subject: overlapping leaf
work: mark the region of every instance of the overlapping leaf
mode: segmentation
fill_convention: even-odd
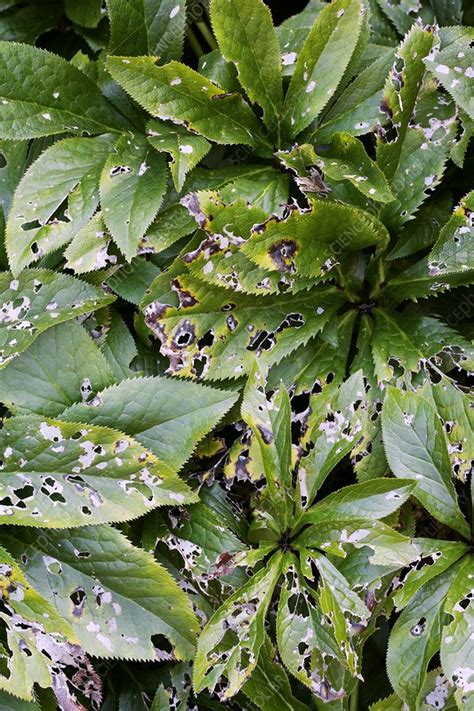
[[[425,64],[441,84],[453,97],[458,105],[474,120],[473,77],[471,43],[474,37],[474,33],[470,30],[459,33],[458,37],[440,50],[425,59]]]
[[[322,199],[312,199],[308,210],[293,210],[287,219],[270,218],[264,223],[254,228],[253,238],[246,243],[242,250],[248,257],[262,267],[270,271],[278,271],[290,274],[294,272],[302,276],[315,277],[326,274],[338,264],[341,255],[373,245],[382,246],[388,240],[388,234],[382,223],[365,211]]]
[[[73,321],[53,327],[39,337],[28,350],[16,358],[0,375],[0,398],[10,409],[18,413],[27,412],[53,417],[77,401],[92,401],[96,393],[114,382],[114,375],[105,358],[82,326]]]
[[[139,243],[157,213],[167,186],[167,170],[164,157],[156,154],[143,137],[124,134],[118,141],[104,166],[100,180],[100,194],[103,218],[115,242],[129,260],[136,255]]]
[[[395,476],[411,479],[417,484],[413,493],[434,516],[467,538],[470,537],[469,527],[459,508],[451,475],[451,466],[444,432],[434,407],[427,399],[416,393],[396,391],[393,387],[389,392],[385,401],[382,415],[384,444],[388,461]]]
[[[211,17],[214,31],[225,59],[235,64],[240,82],[250,100],[262,107],[266,126],[278,132],[278,128],[283,100],[280,59],[277,38],[269,10],[261,0],[242,0],[238,3],[230,3],[225,0],[211,0]],[[262,33],[266,38],[262,43]]]
[[[293,138],[316,118],[335,92],[357,47],[362,26],[364,10],[359,0],[337,0],[319,14],[313,27],[308,35],[304,46],[299,54],[293,75],[285,99],[283,111],[285,129],[289,137]]]
[[[114,140],[113,135],[108,134],[92,138],[70,138],[57,142],[43,152],[36,162],[25,173],[15,192],[6,228],[6,245],[10,266],[15,274],[45,254],[66,244],[88,223],[97,208],[99,199],[98,188],[100,175]],[[67,208],[62,206],[67,200]]]
[[[94,134],[119,130],[127,125],[125,121],[101,94],[97,86],[82,72],[64,59],[40,49],[12,42],[1,42],[0,47],[0,138],[17,140],[66,133],[80,133],[84,131]]]
[[[116,428],[134,438],[172,468],[179,469],[192,453],[198,441],[210,431],[236,401],[237,394],[185,381],[181,382],[162,377],[136,377],[122,382],[97,393],[94,408],[82,403],[74,405],[64,412],[62,416],[66,420],[100,426]]]
[[[182,52],[186,19],[186,3],[182,0],[141,0],[137,3],[126,0],[107,0],[107,4],[111,28],[111,34],[109,50],[111,54],[156,55],[164,62],[180,58]]]
[[[5,626],[5,638],[8,651],[2,647],[3,664],[0,679],[0,688],[23,700],[34,700],[34,685],[53,688],[57,703],[74,711],[80,711],[76,693],[81,692],[94,707],[101,701],[101,683],[89,660],[77,643],[77,637],[69,624],[48,600],[41,596],[29,583],[12,557],[2,548],[0,552],[1,565],[0,574],[0,587],[2,594],[2,622]],[[12,700],[12,709],[23,709],[21,702]],[[66,669],[74,671],[72,679],[67,677]],[[4,702],[9,705],[8,696]]]
[[[0,522],[50,528],[63,528],[130,519],[142,515],[155,506],[183,504],[196,499],[184,482],[174,475],[166,465],[132,439],[111,428],[91,426],[35,417],[10,418],[0,433],[0,447],[3,453],[2,464],[0,515]]]
[[[174,287],[180,297],[181,303],[177,307],[153,299],[153,287],[145,302],[145,320],[148,326],[161,341],[161,352],[170,358],[170,371],[192,376],[204,374],[210,379],[234,378],[248,371],[255,355],[268,365],[276,363],[321,330],[343,301],[335,288],[316,289],[296,295],[266,296],[256,302],[253,297],[236,293],[231,294],[225,289],[213,288],[187,275],[175,279]]]
[[[472,641],[473,611],[473,596],[472,585],[473,565],[472,556],[467,556],[457,570],[456,576],[447,594],[444,610],[451,618],[450,623],[443,628],[441,647],[441,662],[446,675],[455,687],[455,698],[459,708],[465,708],[469,710],[473,705],[473,650]]]
[[[176,190],[180,191],[184,184],[188,172],[194,168],[209,151],[211,146],[206,139],[190,132],[178,125],[155,121],[150,121],[147,127],[147,137],[150,144],[159,152],[165,151],[172,156],[171,171]]]
[[[228,680],[223,690],[224,698],[231,696],[238,691],[256,666],[259,652],[265,638],[265,618],[274,588],[281,573],[281,554],[276,553],[267,566],[250,579],[248,583],[227,599],[209,621],[200,636],[194,663],[194,688],[199,691],[207,687],[213,689],[223,674]]]
[[[131,58],[109,57],[107,66],[114,79],[139,103],[152,115],[163,120],[170,120],[186,126],[214,142],[234,144],[241,143],[256,147],[267,144],[266,140],[261,140],[262,128],[249,106],[238,93],[228,94],[215,84],[185,65],[173,61],[162,67],[156,66],[154,57]]]
[[[375,371],[380,382],[390,380],[394,374],[394,368],[399,364],[405,372],[417,372],[432,358],[443,351],[452,352],[453,359],[458,360],[467,369],[471,369],[473,355],[472,346],[464,338],[449,327],[436,319],[422,316],[389,312],[385,309],[378,308],[375,312],[375,327],[372,344]]]
[[[114,298],[97,288],[68,275],[41,269],[31,269],[21,273],[16,280],[9,272],[3,272],[0,278],[0,291],[3,302],[0,308],[0,365],[4,366],[25,349],[44,331],[59,323],[75,318],[111,303]]]
[[[43,594],[54,597],[57,613],[72,629],[86,651],[93,655],[108,658],[119,657],[129,659],[158,660],[165,650],[154,647],[152,640],[153,635],[163,635],[172,643],[174,656],[179,659],[192,657],[197,622],[186,597],[167,571],[155,561],[151,555],[131,545],[125,536],[110,526],[95,527],[84,527],[75,531],[49,531],[47,536],[16,528],[5,538],[10,551],[19,557],[24,553],[28,564],[26,570],[27,579]]]
[[[439,647],[441,632],[444,599],[454,575],[454,568],[426,583],[397,619],[391,634],[388,648],[387,667],[390,680],[397,693],[408,706],[414,708],[418,707],[420,694],[422,690],[429,662]]]

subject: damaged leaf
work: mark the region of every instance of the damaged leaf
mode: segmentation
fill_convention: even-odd
[[[197,692],[205,688],[214,689],[221,675],[225,675],[228,680],[221,693],[223,699],[230,697],[240,689],[257,664],[259,652],[265,638],[265,616],[276,584],[281,572],[282,554],[276,553],[272,558],[267,567],[263,569],[227,600],[209,621],[200,636],[194,663],[194,687]]]
[[[192,657],[197,626],[197,620],[185,595],[167,571],[153,559],[151,555],[133,546],[122,533],[109,526],[92,526],[70,531],[49,531],[46,536],[24,529],[11,529],[4,541],[9,550],[18,557],[25,551],[28,565],[25,571],[28,579],[40,592],[53,597],[59,614],[72,628],[86,651],[95,656],[141,660],[183,659]],[[168,638],[172,646],[172,651],[159,638],[156,647],[151,639],[155,636]]]
[[[391,387],[385,401],[382,417],[384,445],[388,461],[395,476],[411,479],[417,484],[413,493],[433,515],[466,538],[470,539],[470,529],[459,508],[452,478],[451,465],[448,453],[446,437],[433,405],[422,396],[416,393],[398,391]]]
[[[113,135],[106,134],[92,138],[70,138],[59,141],[43,152],[36,162],[26,171],[15,192],[6,229],[6,246],[12,272],[16,275],[27,266],[50,252],[70,242],[90,221],[97,208],[99,200],[98,188],[101,171],[113,144]]]
[[[173,306],[153,299],[153,291],[146,299],[144,306],[145,323],[161,342],[161,352],[170,358],[170,371],[182,375],[195,376],[203,372],[210,379],[229,377],[234,379],[248,371],[255,355],[268,365],[276,363],[321,330],[343,300],[334,288],[316,289],[296,295],[267,296],[256,302],[255,297],[229,292],[224,289],[212,288],[188,276],[176,278],[174,286],[180,300],[180,306]]]
[[[64,422],[36,417],[9,418],[0,432],[0,449],[2,453],[0,495],[0,522],[54,528],[81,526],[98,523],[129,520],[157,506],[181,504],[197,500],[187,485],[172,473],[169,467],[133,440],[112,429]]]
[[[155,57],[126,58],[109,56],[107,66],[114,79],[141,105],[152,115],[163,120],[171,120],[188,128],[217,143],[241,143],[256,147],[268,144],[260,138],[261,130],[259,122],[248,105],[238,93],[228,94],[215,84],[185,65],[173,61],[162,67],[155,66]]]
[[[0,291],[4,303],[0,307],[0,366],[4,366],[30,345],[43,332],[59,323],[67,321],[91,312],[112,302],[114,298],[106,294],[100,289],[69,275],[42,269],[32,269],[22,272],[16,279],[10,272],[3,272],[0,278]]]
[[[154,120],[149,122],[147,128],[147,137],[150,144],[159,152],[165,152],[171,154],[171,172],[175,187],[178,192],[182,189],[187,175],[207,154],[211,148],[209,142],[204,138],[188,131],[183,127],[176,124],[171,124]]]
[[[136,255],[139,243],[157,213],[166,189],[167,179],[167,170],[164,157],[156,154],[142,137],[134,135],[124,134],[118,141],[104,165],[100,180],[100,195],[103,219],[117,245],[129,261]]]

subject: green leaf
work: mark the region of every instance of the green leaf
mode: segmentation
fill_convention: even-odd
[[[217,191],[225,204],[236,202],[236,196],[269,213],[282,215],[289,198],[289,177],[280,171],[266,165],[255,164],[238,167],[226,167],[218,169],[208,170],[197,168],[191,176],[186,186],[187,190],[194,192],[202,190],[212,190]]]
[[[410,220],[423,202],[428,196],[428,191],[432,191],[440,184],[449,155],[450,148],[453,144],[456,127],[454,115],[451,121],[447,120],[432,137],[428,137],[422,128],[409,128],[405,137],[402,155],[395,172],[390,182],[396,199],[390,204],[385,206],[381,214],[381,218],[387,226],[395,230],[402,224]]]
[[[213,690],[223,675],[227,680],[221,691],[223,699],[231,697],[241,688],[256,666],[260,649],[265,641],[265,621],[266,613],[281,572],[282,558],[281,553],[276,553],[262,570],[251,578],[245,585],[230,596],[213,615],[204,628],[198,640],[196,656],[194,662],[194,690],[199,692],[206,688]]]
[[[416,314],[400,313],[377,307],[374,311],[375,319],[375,327],[372,339],[373,354],[375,369],[379,382],[390,381],[395,375],[394,369],[398,363],[406,373],[412,372],[417,373],[424,367],[426,363],[442,352],[451,353],[454,360],[465,366],[472,362],[472,348],[469,343],[453,329],[436,319]]]
[[[472,280],[471,270],[456,272],[446,274],[440,279],[436,273],[437,265],[430,271],[431,261],[429,257],[425,257],[409,267],[399,275],[390,280],[384,290],[384,294],[390,299],[392,306],[408,299],[416,300],[420,298],[428,298],[458,286],[469,284]],[[462,319],[462,315],[455,317],[449,322],[456,324]]]
[[[103,269],[109,265],[115,265],[117,262],[117,255],[108,252],[111,241],[110,235],[108,233],[101,212],[97,212],[88,223],[82,227],[72,240],[64,252],[64,256],[67,260],[66,267],[72,270],[77,274],[82,274]]]
[[[14,192],[21,177],[25,169],[28,149],[28,141],[0,141],[0,153],[3,157],[2,166],[0,169],[0,204],[5,219],[8,216]]]
[[[426,583],[417,593],[411,602],[404,610],[393,626],[389,640],[387,658],[387,670],[390,681],[396,692],[410,709],[419,709],[419,697],[424,685],[428,664],[440,645],[443,603],[456,568],[452,568]]]
[[[470,529],[459,508],[451,475],[451,468],[445,435],[435,409],[431,403],[417,393],[400,391],[390,388],[385,399],[382,415],[383,437],[387,458],[394,475],[400,478],[415,480],[416,487],[413,493],[431,514],[454,530],[469,539]]]
[[[419,556],[419,552],[416,546],[407,538],[380,521],[373,521],[368,518],[342,518],[338,516],[333,518],[328,516],[326,520],[319,521],[302,532],[293,544],[299,548],[308,548],[320,550],[345,559],[347,554],[344,546],[353,546],[357,548],[369,547],[373,552],[369,559],[370,564],[377,565],[401,567],[408,565]]]
[[[381,170],[368,156],[362,143],[348,133],[340,132],[332,136],[331,145],[327,148],[319,149],[318,156],[318,166],[326,176],[336,181],[347,180],[368,198],[382,202],[388,202],[393,199],[393,195],[385,177]]]
[[[433,8],[438,25],[450,25],[461,24],[463,12],[462,4],[462,0],[431,0],[431,4]]]
[[[473,242],[474,230],[471,218],[474,207],[474,190],[466,196],[455,209],[451,218],[441,231],[439,237],[430,254],[428,267],[430,275],[443,279],[445,275],[474,271],[474,255]],[[469,277],[466,273],[466,282]]]
[[[412,28],[415,21],[421,8],[417,3],[413,3],[408,0],[400,0],[400,2],[396,4],[392,4],[389,0],[376,0],[380,7],[396,28],[401,35],[405,34]]]
[[[117,245],[129,261],[136,255],[139,243],[157,213],[167,187],[167,169],[164,157],[155,153],[144,138],[136,135],[124,134],[119,140],[104,166],[100,180],[100,194],[103,219]]]
[[[1,708],[5,711],[41,711],[39,704],[35,701],[30,702],[20,699],[5,692],[0,691],[0,702]]]
[[[342,653],[332,634],[328,625],[323,624],[323,615],[308,587],[294,564],[285,569],[278,609],[276,629],[279,653],[284,664],[297,679],[310,688],[317,697],[323,700],[335,700],[342,697],[345,691],[341,688],[336,689],[331,684],[329,664],[325,663],[328,658],[340,660]]]
[[[170,692],[165,689],[163,685],[160,685],[157,690],[151,707],[151,711],[170,711]]]
[[[138,0],[138,2],[127,0],[107,0],[108,13],[111,26],[111,34],[109,50],[109,54],[147,55],[158,55],[163,63],[178,58],[182,55],[186,17],[186,5],[185,0]]]
[[[98,401],[94,407],[82,404],[74,405],[63,413],[62,417],[69,421],[82,422],[99,426],[117,428],[135,439],[175,470],[179,469],[190,456],[196,445],[217,423],[236,401],[236,393],[223,391],[194,383],[169,379],[164,377],[138,377],[122,382],[98,393]]]
[[[240,0],[237,4],[226,0],[211,0],[211,18],[213,29],[224,57],[229,62],[233,62],[237,69],[239,81],[251,102],[259,105],[263,110],[263,119],[266,126],[274,132],[278,131],[283,98],[279,47],[270,11],[261,0]]]
[[[113,298],[99,289],[71,276],[42,269],[30,269],[21,273],[16,280],[9,272],[3,272],[0,276],[0,292],[3,302],[0,308],[0,366],[4,366],[35,341],[40,334],[53,326],[103,307],[112,302]]]
[[[359,437],[366,419],[367,402],[362,372],[360,370],[345,381],[337,390],[333,397],[329,400],[327,392],[321,394],[321,404],[319,409],[313,398],[314,410],[314,417],[309,416],[308,420],[311,427],[308,436],[309,441],[314,442],[314,446],[307,456],[302,458],[298,474],[298,485],[302,509],[311,505],[318,491],[336,465],[351,451]]]
[[[434,81],[426,80],[417,98],[414,112],[403,139],[397,165],[390,179],[392,188],[396,199],[390,204],[385,206],[381,214],[381,219],[394,230],[409,220],[429,194],[440,184],[450,152],[455,144],[455,138],[458,126],[456,108],[453,102],[447,100],[441,96]],[[380,143],[378,153],[379,160],[384,161],[384,145]],[[386,145],[394,147],[397,142]]]
[[[265,220],[266,212],[258,206],[249,205],[245,199],[240,198],[228,205],[223,202],[218,192],[200,191],[189,195],[181,200],[198,224],[207,234],[197,248],[185,253],[182,259],[190,273],[199,279],[213,285],[246,293],[265,294],[278,293],[282,287],[279,273],[270,274],[250,260],[240,249],[244,242],[250,237],[253,226]]]
[[[334,318],[337,329],[337,337],[335,341],[329,341],[319,336],[312,339],[306,344],[271,368],[268,378],[268,386],[272,389],[282,381],[288,388],[294,386],[296,395],[311,392],[312,396],[311,406],[314,412],[319,408],[315,405],[319,400],[330,401],[334,393],[344,380],[351,339],[356,315],[354,311],[348,311],[343,316]]]
[[[446,194],[442,196],[437,194],[426,201],[420,208],[415,217],[409,220],[403,227],[399,234],[398,239],[394,247],[388,256],[388,260],[400,259],[411,255],[430,247],[437,241],[441,227],[448,221],[452,208],[452,201],[450,195]]]
[[[272,711],[276,708],[286,709],[290,711],[308,711],[309,707],[294,696],[286,673],[284,669],[275,657],[275,652],[267,636],[265,643],[260,650],[257,666],[242,688],[242,692],[263,711]]]
[[[199,73],[203,75],[224,89],[228,92],[237,92],[242,89],[237,78],[237,71],[234,64],[225,61],[220,50],[216,49],[213,51],[201,56],[198,63]]]
[[[469,395],[465,393],[454,384],[447,380],[443,380],[438,383],[431,383],[431,391],[436,407],[449,441],[448,449],[450,456],[453,473],[462,481],[467,481],[474,455],[474,441],[470,435],[474,428],[474,414]]]
[[[169,535],[164,539],[167,546],[170,550],[176,551],[181,555],[184,568],[192,573],[193,580],[205,583],[213,577],[225,575],[231,571],[234,565],[234,557],[237,552],[245,550],[245,547],[238,537],[224,524],[219,511],[215,511],[208,505],[202,501],[187,508],[183,517],[177,517],[172,513],[169,517],[171,525]]]
[[[132,377],[137,374],[130,367],[133,360],[138,354],[137,348],[134,339],[125,323],[118,313],[114,311],[111,317],[111,322],[110,326],[103,349],[105,357],[117,381]],[[95,388],[96,391],[101,388]]]
[[[474,32],[471,28],[468,33],[464,34],[447,46],[425,58],[425,64],[428,69],[436,78],[444,88],[454,99],[459,106],[468,114],[470,118],[474,120],[474,109],[472,55],[471,43],[474,39]]]
[[[380,107],[385,80],[393,63],[394,53],[393,49],[387,49],[382,56],[373,62],[356,77],[341,94],[336,101],[322,117],[321,122],[312,133],[311,138],[305,134],[306,140],[313,140],[319,144],[327,142],[336,131],[344,131],[354,136],[363,135],[372,131],[381,120]]]
[[[286,389],[282,388],[268,401],[265,391],[266,383],[265,373],[257,360],[253,366],[245,389],[241,408],[242,418],[251,429],[259,450],[268,489],[272,504],[276,506],[281,530],[285,530],[289,524],[293,505],[292,497],[290,493],[292,481],[291,474],[291,407],[289,397]]]
[[[374,362],[372,354],[372,342],[375,329],[375,321],[369,316],[362,313],[356,344],[357,351],[351,366],[351,371],[356,373],[358,368],[363,372],[370,386],[367,393],[368,404],[367,413],[359,439],[351,453],[354,470],[359,481],[365,481],[383,475],[388,475],[389,469],[382,444],[380,414],[383,400],[383,392],[379,389],[374,372]]]
[[[248,527],[247,521],[241,519],[239,510],[234,506],[231,498],[225,492],[219,484],[215,483],[214,485],[204,487],[200,489],[200,498],[213,513],[219,517],[221,523],[223,523],[237,536],[242,540],[245,539]]]
[[[24,42],[30,44],[34,44],[38,37],[42,34],[52,30],[61,18],[61,4],[56,0],[51,0],[47,6],[36,5],[35,3],[23,4],[19,5],[13,2],[7,4],[14,5],[6,12],[2,12],[0,19],[0,39],[9,41]]]
[[[363,22],[364,8],[359,0],[337,0],[320,12],[299,56],[285,99],[283,113],[285,131],[289,137],[293,138],[310,124],[318,116],[334,94],[343,77],[357,46]]]
[[[423,60],[429,53],[433,46],[434,36],[432,32],[424,29],[419,25],[414,25],[400,46],[397,52],[397,62],[387,80],[381,105],[383,110],[389,117],[395,132],[395,138],[386,143],[379,140],[377,148],[377,161],[388,179],[393,179],[405,148],[405,140],[425,71]]]
[[[0,578],[0,588],[2,596],[2,622],[6,625],[1,634],[6,641],[8,651],[2,646],[2,672],[0,676],[0,688],[24,700],[34,700],[34,685],[53,688],[57,703],[62,707],[79,711],[75,692],[82,694],[94,706],[101,701],[101,681],[82,649],[77,644],[77,639],[71,627],[58,611],[31,586],[11,556],[2,548],[0,552],[1,567]],[[65,673],[66,668],[74,674],[71,681]],[[11,708],[22,709],[19,704]]]
[[[167,249],[186,236],[194,232],[196,228],[195,221],[181,204],[177,203],[173,203],[159,212],[156,218],[148,230],[144,238],[145,247],[152,249],[157,254]],[[146,262],[144,264],[149,264],[153,267],[152,263]],[[141,297],[137,302],[141,302]],[[154,280],[152,278],[149,283]]]
[[[472,582],[474,571],[472,556],[468,555],[458,568],[456,576],[448,591],[444,608],[444,612],[451,616],[449,624],[443,628],[441,644],[441,662],[446,675],[455,688],[455,698],[459,709],[471,710],[474,706],[473,680],[474,654],[472,635],[474,616]]]
[[[0,400],[15,411],[25,411],[51,417],[56,416],[67,407],[80,400],[92,401],[95,393],[113,383],[115,379],[113,373],[104,357],[85,330],[75,320],[53,327],[41,335],[28,350],[20,355],[0,373]]]
[[[462,128],[462,132],[454,146],[452,146],[450,153],[450,158],[458,167],[463,169],[470,141],[474,135],[474,120],[469,117],[466,113],[461,110],[459,112],[459,118]]]
[[[416,538],[415,542],[420,551],[420,557],[412,563],[409,569],[405,569],[399,577],[395,579],[393,588],[394,592],[393,599],[398,610],[403,609],[423,585],[455,564],[457,560],[469,552],[467,544],[453,541],[445,541],[441,540]]]
[[[102,17],[102,13],[101,10],[102,4],[101,0],[83,0],[79,5],[72,0],[65,0],[65,11],[70,20],[84,27],[91,28],[96,28]]]
[[[141,302],[148,288],[160,272],[159,268],[154,264],[141,257],[133,258],[131,263],[125,265],[112,275],[108,281],[108,285],[123,299],[137,305]]]
[[[347,486],[329,495],[310,509],[304,516],[304,523],[316,523],[327,520],[333,520],[337,521],[338,517],[345,519],[356,518],[381,519],[393,513],[409,498],[414,486],[413,482],[409,480],[373,479],[363,483]]]
[[[425,681],[420,696],[420,700],[419,711],[433,711],[441,702],[443,711],[456,711],[457,707],[454,701],[452,690],[441,668],[439,667],[428,672],[425,677]],[[390,696],[371,705],[368,711],[404,711],[404,702],[395,694]]]
[[[42,256],[66,244],[89,222],[98,206],[98,186],[101,172],[113,143],[113,138],[110,134],[91,138],[70,138],[59,141],[46,149],[24,174],[15,192],[6,228],[6,245],[10,266],[15,274]],[[67,209],[63,206],[67,200]]]
[[[265,270],[293,273],[307,277],[314,277],[325,275],[338,264],[340,255],[374,245],[381,246],[389,239],[384,225],[366,211],[322,199],[310,199],[310,209],[293,210],[287,219],[279,220],[271,217],[261,225],[255,227],[252,236],[242,248],[243,253]],[[316,232],[318,239],[313,239]]]
[[[151,120],[147,126],[147,137],[149,142],[157,151],[169,153],[172,158],[170,168],[176,190],[180,192],[183,187],[187,174],[205,157],[212,147],[205,138],[190,132],[180,125],[173,124]]]
[[[250,108],[240,95],[236,93],[228,94],[215,84],[188,67],[175,61],[161,67],[156,66],[154,57],[129,58],[109,57],[106,64],[114,79],[144,108],[154,116],[163,120],[171,120],[190,129],[217,143],[230,144],[245,144],[256,147],[267,142],[261,137],[262,127]]]
[[[352,591],[348,582],[332,563],[322,554],[314,552],[312,556],[321,578],[319,593],[319,602],[323,615],[332,621],[332,633],[346,659],[346,663],[351,673],[356,674],[360,664],[358,656],[350,638],[358,625],[366,626],[370,616],[370,612],[355,592]]]
[[[277,151],[276,155],[284,167],[294,173],[296,182],[299,188],[304,192],[315,192],[318,187],[320,191],[329,192],[323,185],[322,177],[319,185],[314,184],[314,190],[307,189],[302,181],[297,179],[313,177],[315,183],[319,176],[315,176],[314,172],[308,171],[309,166],[315,166],[318,160],[315,148],[310,143],[305,143],[301,145],[296,144],[290,149]]]
[[[337,568],[346,578],[352,590],[363,591],[362,596],[366,604],[371,608],[374,613],[371,618],[371,623],[368,630],[362,630],[363,635],[360,639],[361,644],[368,639],[374,628],[374,624],[378,616],[378,611],[373,608],[374,599],[371,594],[375,594],[376,600],[375,604],[379,609],[383,606],[378,601],[376,590],[382,584],[385,590],[386,585],[399,570],[400,564],[393,560],[386,560],[385,564],[381,563],[374,565],[371,559],[371,549],[362,547],[357,549],[351,549],[346,558],[338,558],[337,563]],[[392,522],[397,520],[397,516],[390,516]]]
[[[3,452],[2,464],[0,522],[50,528],[61,528],[128,520],[144,514],[156,506],[183,504],[197,499],[188,486],[172,473],[165,462],[159,460],[143,447],[117,430],[35,417],[19,417],[8,419],[0,433],[0,445]]]
[[[91,526],[72,531],[48,531],[47,535],[39,535],[34,531],[16,528],[8,533],[8,547],[16,557],[26,551],[25,576],[42,593],[53,597],[58,614],[72,627],[85,650],[94,656],[154,661],[161,652],[154,647],[151,637],[163,634],[172,644],[176,659],[190,658],[193,654],[195,638],[198,627],[196,618],[187,598],[167,571],[146,552],[133,546],[122,533],[109,526]]]
[[[193,376],[204,373],[208,379],[236,378],[248,371],[256,354],[265,365],[276,363],[321,330],[342,303],[342,298],[335,288],[317,289],[295,295],[263,296],[258,300],[253,297],[209,286],[187,275],[174,279],[173,287],[181,297],[181,305],[177,307],[162,303],[154,298],[153,287],[145,303],[145,320],[148,326],[161,341],[161,352],[170,358],[170,372]],[[201,339],[207,334],[212,345],[203,345]]]
[[[71,132],[87,132],[93,134],[116,131],[126,127],[123,120],[101,94],[97,86],[85,74],[61,57],[31,46],[9,42],[0,42],[0,138],[18,140]]]
[[[284,76],[290,76],[293,74],[296,61],[299,53],[303,47],[309,33],[313,26],[317,16],[325,6],[324,0],[309,0],[305,8],[300,12],[285,19],[276,29],[281,52],[282,70]],[[292,51],[286,51],[291,48]]]

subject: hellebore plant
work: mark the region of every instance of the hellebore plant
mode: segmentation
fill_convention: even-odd
[[[474,16],[468,0],[311,0],[301,12],[275,25],[276,10],[260,0],[56,0],[52,3],[0,1],[0,199],[1,203],[0,300],[0,708],[24,711],[170,711],[174,709],[381,711],[474,710],[473,409],[468,385],[474,358],[472,343],[472,170]]]

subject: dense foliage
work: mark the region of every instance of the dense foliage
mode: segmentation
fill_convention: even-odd
[[[474,710],[473,410],[468,377],[473,368],[473,256],[469,142],[474,130],[474,11],[468,0],[311,0],[301,12],[281,21],[280,9],[256,0],[24,0],[0,0],[0,269],[0,398],[3,413],[0,434],[0,708],[4,710],[183,711],[187,709],[378,711]]]

